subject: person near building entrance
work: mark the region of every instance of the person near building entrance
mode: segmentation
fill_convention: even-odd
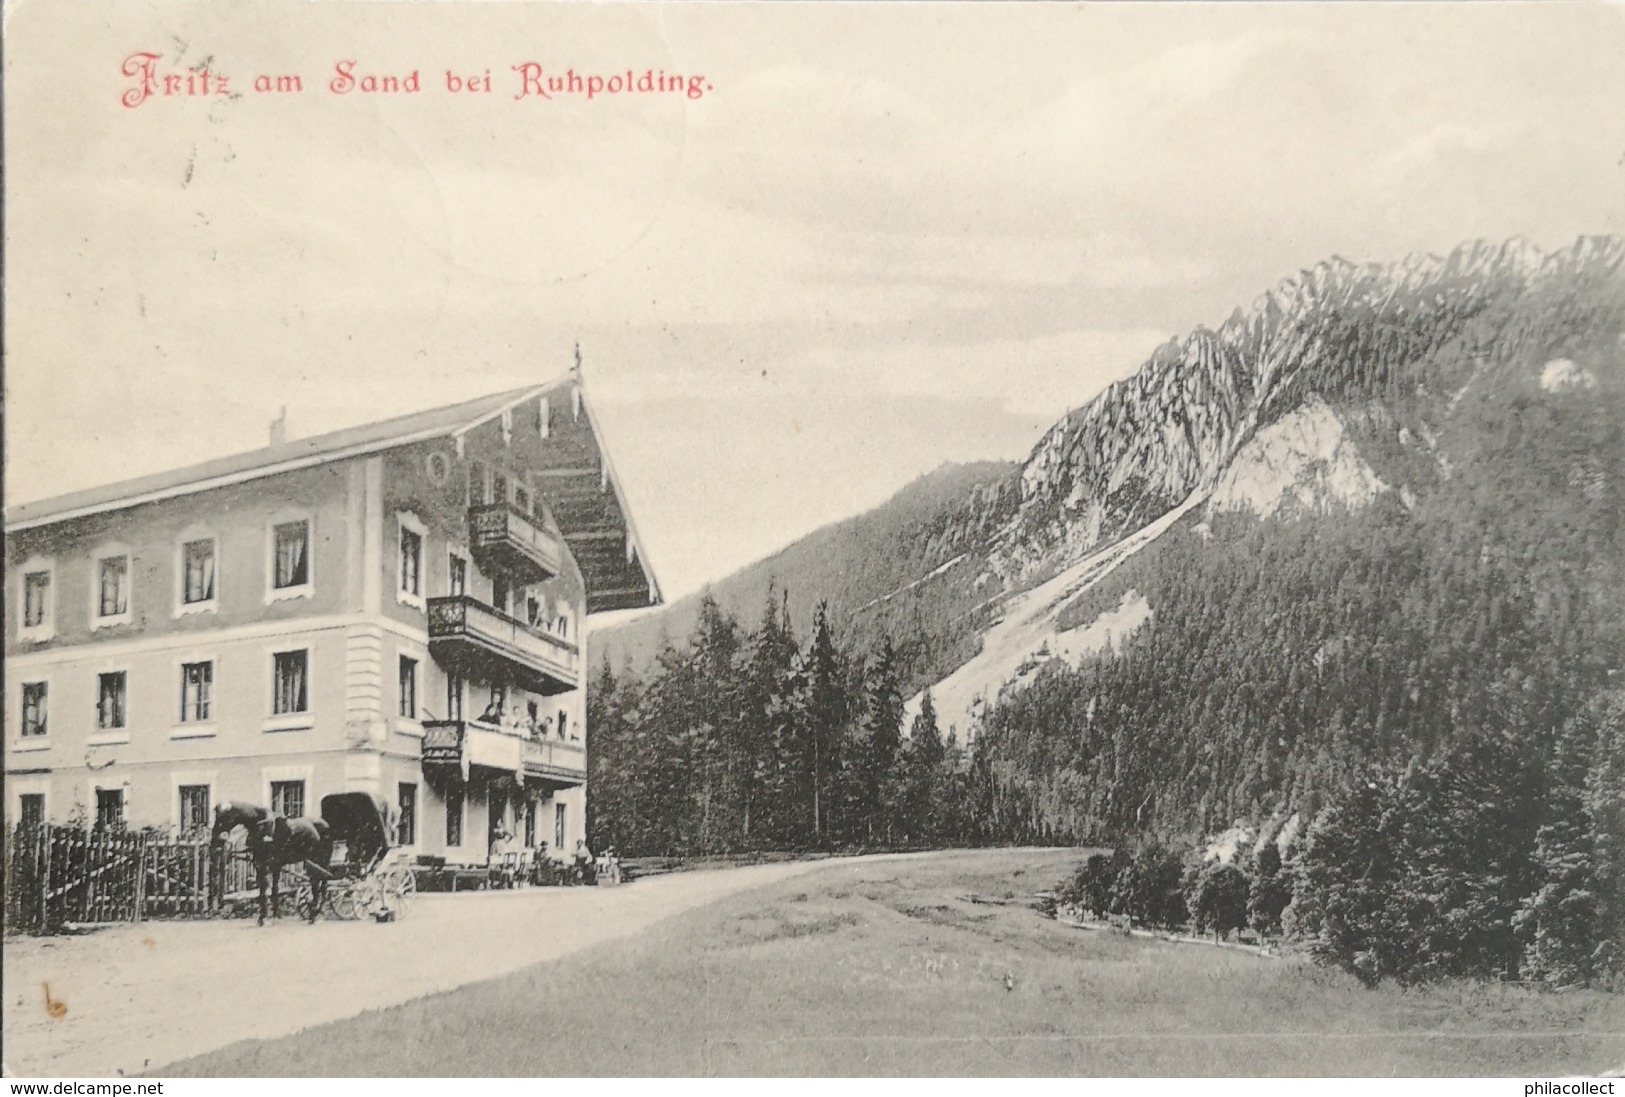
[[[593,884],[596,880],[596,868],[593,855],[584,838],[581,838],[576,844],[573,856],[573,866],[581,884]]]

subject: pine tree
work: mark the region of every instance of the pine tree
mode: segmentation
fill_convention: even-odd
[[[1538,879],[1538,889],[1525,897],[1513,921],[1523,945],[1524,975],[1554,985],[1585,984],[1592,980],[1601,926],[1595,862],[1595,839],[1586,810],[1585,786],[1596,738],[1596,730],[1583,716],[1570,722],[1556,744],[1547,773],[1547,792],[1542,805],[1544,820],[1536,833],[1534,858]]]
[[[922,695],[920,708],[910,727],[906,754],[907,782],[904,821],[907,834],[915,842],[934,842],[947,831],[950,813],[946,805],[951,798],[951,772],[946,768],[947,752],[939,730],[932,694],[928,690]]]
[[[889,637],[885,637],[865,677],[863,739],[855,755],[860,771],[855,784],[859,802],[855,805],[866,842],[891,844],[893,822],[901,807],[900,776],[901,727],[903,715],[903,702],[898,678],[896,653]]]
[[[843,761],[840,750],[848,723],[849,704],[842,659],[836,647],[828,617],[828,603],[821,601],[815,614],[812,640],[805,660],[808,693],[801,749],[805,783],[804,805],[809,814],[811,841],[818,846],[827,845],[833,833],[830,814]]]

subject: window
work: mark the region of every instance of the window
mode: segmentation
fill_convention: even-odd
[[[511,587],[505,579],[497,578],[492,581],[492,607],[505,614],[508,612],[511,595]]]
[[[182,545],[182,601],[184,605],[199,605],[215,600],[215,572],[216,546],[213,538],[188,541]]]
[[[96,828],[102,830],[122,829],[124,822],[124,797],[122,789],[105,789],[97,788],[96,793]]]
[[[466,593],[467,573],[467,567],[466,560],[461,556],[454,553],[448,555],[449,579],[449,593],[453,596],[461,596]]]
[[[560,639],[568,640],[570,623],[568,614],[561,614],[557,620],[556,625],[557,633]]]
[[[463,719],[463,680],[460,676],[453,674],[448,674],[446,680],[447,684],[446,703],[448,720],[459,721]]]
[[[274,654],[274,684],[273,715],[307,712],[307,651],[299,650]]]
[[[468,494],[469,506],[473,507],[482,505],[486,502],[485,475],[484,467],[478,462],[471,462],[469,469]]]
[[[522,487],[515,487],[514,502],[516,507],[523,512],[528,513],[530,509],[530,496],[527,490]]]
[[[48,682],[24,682],[22,688],[21,734],[24,738],[45,736],[48,732],[47,714]]]
[[[480,720],[486,723],[497,725],[501,724],[506,704],[506,691],[504,686],[500,684],[494,684],[490,687],[488,705],[481,715]]]
[[[180,719],[183,723],[209,721],[211,714],[213,671],[212,661],[182,664],[182,689]]]
[[[400,589],[402,593],[414,596],[421,595],[421,585],[420,578],[423,540],[421,534],[403,525],[400,530]]]
[[[565,845],[566,819],[566,805],[558,802],[555,806],[554,835],[554,848],[563,852]]]
[[[310,524],[308,520],[298,520],[275,525],[273,536],[273,589],[280,590],[301,587],[310,583],[309,545]]]
[[[508,490],[508,477],[501,471],[493,470],[491,500],[493,504],[507,503],[509,499]]]
[[[127,674],[123,671],[100,673],[98,695],[98,729],[105,730],[125,728],[126,721]]]
[[[288,818],[296,818],[304,815],[305,807],[305,782],[301,780],[283,780],[270,782],[270,792],[271,810]]]
[[[43,628],[47,622],[51,580],[51,571],[33,571],[24,576],[24,628]]]
[[[206,785],[181,785],[179,789],[179,810],[178,814],[179,828],[183,833],[206,829],[211,825],[210,787]]]
[[[526,848],[535,848],[537,839],[537,804],[533,799],[526,803],[524,818],[524,843]]]
[[[561,709],[558,713],[557,722],[557,736],[561,741],[567,738],[567,728],[568,716],[566,711]]]
[[[418,661],[402,655],[399,659],[399,715],[408,719],[417,719],[417,681]]]
[[[396,838],[396,844],[400,846],[416,845],[417,784],[404,782],[398,784],[398,818]]]
[[[538,738],[541,732],[541,724],[538,705],[536,701],[530,699],[527,703],[527,712],[528,716],[527,727],[531,738]]]
[[[120,555],[100,559],[97,563],[98,586],[97,591],[97,616],[101,618],[114,618],[127,616],[129,612],[129,555]]]
[[[448,788],[445,798],[445,841],[447,846],[456,847],[462,845],[463,839],[464,809],[464,791],[461,785]]]
[[[507,803],[505,797],[499,793],[493,793],[488,801],[488,814],[487,845],[493,843],[498,833],[509,834],[506,824],[507,814]]]
[[[45,797],[43,793],[24,793],[19,796],[19,825],[24,828],[32,828],[40,826],[44,821],[44,807]]]

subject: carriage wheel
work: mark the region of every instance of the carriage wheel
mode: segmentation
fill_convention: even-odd
[[[385,870],[381,875],[383,888],[390,905],[395,909],[397,918],[404,915],[411,899],[417,892],[415,875],[408,866],[398,865]]]
[[[384,889],[376,877],[366,877],[356,882],[352,890],[356,918],[372,917],[386,906],[386,897]]]
[[[347,882],[331,881],[327,890],[327,904],[330,914],[335,918],[341,920],[354,920],[360,915],[354,887]]]

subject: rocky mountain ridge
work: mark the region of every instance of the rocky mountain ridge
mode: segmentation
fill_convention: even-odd
[[[886,507],[815,535],[822,588],[803,597],[835,597],[848,640],[861,648],[884,632],[914,653],[908,671],[914,705],[930,686],[946,726],[969,727],[981,705],[1007,682],[1052,658],[1080,659],[1124,638],[1123,630],[1152,611],[1126,606],[1118,628],[1089,631],[1066,610],[1078,597],[1186,514],[1242,510],[1259,516],[1362,505],[1391,492],[1408,507],[1449,477],[1452,460],[1448,423],[1457,405],[1477,389],[1575,387],[1619,362],[1595,362],[1595,340],[1577,343],[1579,360],[1544,358],[1528,376],[1485,378],[1514,358],[1507,341],[1561,346],[1567,329],[1620,331],[1625,322],[1625,239],[1591,236],[1548,254],[1522,240],[1468,243],[1444,256],[1416,255],[1388,265],[1329,259],[1283,282],[1220,324],[1165,343],[1136,372],[1060,418],[1018,468],[985,466],[973,480],[909,500],[906,524],[878,518]],[[794,591],[797,578],[758,564],[748,584],[730,580],[724,610],[753,620],[769,574]],[[862,598],[828,587],[862,573]],[[616,630],[602,637],[609,649],[637,648]],[[878,575],[872,560],[893,562]]]

